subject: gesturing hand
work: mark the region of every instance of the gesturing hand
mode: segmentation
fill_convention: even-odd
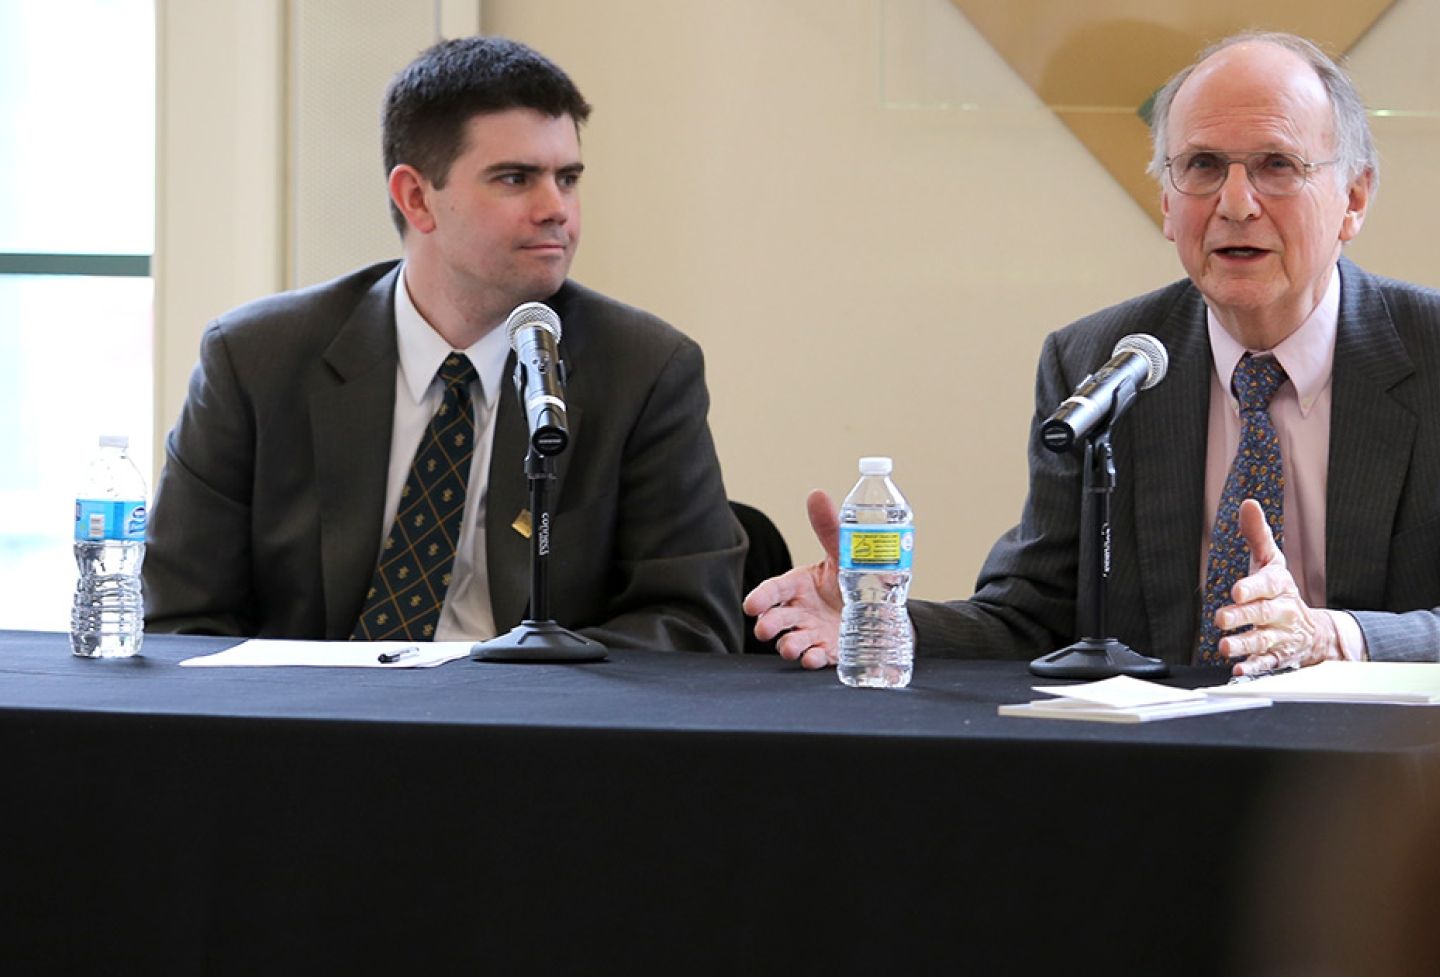
[[[836,663],[840,621],[843,604],[838,582],[838,511],[832,499],[823,490],[813,490],[806,499],[807,511],[812,528],[825,553],[824,559],[814,564],[796,568],[761,583],[745,597],[743,608],[746,613],[758,618],[753,632],[762,642],[778,637],[777,650],[784,659],[798,661],[806,668],[820,668]]]
[[[1240,505],[1239,526],[1251,553],[1251,573],[1232,586],[1231,597],[1234,603],[1223,606],[1215,612],[1215,624],[1224,631],[1251,624],[1253,629],[1240,634],[1223,637],[1218,650],[1230,659],[1240,658],[1233,668],[1236,675],[1263,673],[1280,668],[1302,666],[1342,657],[1335,623],[1326,611],[1309,607],[1301,596],[1281,550],[1276,545],[1259,503],[1249,498]]]

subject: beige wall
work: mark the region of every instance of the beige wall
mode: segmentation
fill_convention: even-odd
[[[481,8],[481,28],[527,41],[565,66],[597,109],[585,133],[585,232],[574,276],[619,298],[654,310],[698,339],[706,348],[713,421],[730,493],[772,513],[801,561],[816,557],[801,504],[811,486],[844,494],[859,454],[891,454],[920,526],[915,594],[933,597],[967,594],[988,545],[1016,519],[1026,488],[1024,461],[1035,355],[1044,334],[1083,313],[1173,280],[1181,269],[1159,231],[983,42],[947,0],[487,0]],[[1437,148],[1437,80],[1432,53],[1440,17],[1435,0],[1402,0],[1352,56],[1355,73],[1370,103],[1411,113],[1376,120],[1386,184],[1353,256],[1376,271],[1440,286],[1428,243],[1440,210],[1428,163]],[[299,267],[340,269],[395,252],[384,221],[379,172],[325,190],[376,214],[373,236],[355,234],[300,263],[290,252],[297,238],[281,235],[274,254],[242,247],[250,236],[193,222],[162,221],[159,301],[164,333],[159,424],[172,423],[203,318],[281,284],[265,277],[283,261],[288,284]],[[214,252],[261,269],[246,282],[181,283],[175,255]],[[173,164],[162,180],[162,202],[184,191],[176,169],[187,134],[161,125]],[[396,68],[414,52],[366,48],[353,54]],[[284,88],[262,60],[257,92],[232,82],[230,97]],[[286,117],[281,128],[300,153],[315,128]],[[379,153],[368,131],[346,149],[369,160]],[[262,114],[232,119],[231,133],[266,125]],[[270,4],[282,24],[299,5],[321,0]],[[203,24],[186,23],[214,45],[228,42]],[[378,106],[379,90],[350,95]]]
[[[157,106],[155,292],[156,470],[163,462],[163,437],[177,416],[204,322],[228,306],[279,287],[282,281],[283,239],[281,186],[284,169],[280,111],[284,78],[282,52],[279,44],[280,0],[220,2],[204,6],[183,0],[159,0],[157,7]]]

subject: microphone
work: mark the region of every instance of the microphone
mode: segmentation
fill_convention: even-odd
[[[1086,377],[1071,396],[1061,403],[1040,428],[1042,443],[1057,454],[1068,451],[1076,441],[1087,436],[1092,430],[1117,418],[1129,405],[1138,391],[1153,387],[1164,378],[1168,367],[1168,355],[1163,345],[1152,336],[1141,332],[1123,337],[1114,347],[1111,359],[1096,372]]]
[[[563,367],[557,348],[561,335],[561,320],[552,309],[539,302],[528,302],[517,307],[505,321],[510,344],[517,357],[515,381],[523,401],[533,450],[542,456],[557,455],[567,447],[569,438],[564,398]]]

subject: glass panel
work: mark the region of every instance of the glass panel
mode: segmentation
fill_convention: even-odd
[[[0,251],[145,254],[153,252],[154,178],[155,29],[153,0],[3,0],[0,4]]]
[[[1142,0],[880,0],[879,96],[892,112],[936,114],[924,124],[966,129],[992,144],[1024,129],[1037,134],[1058,121],[1076,141],[1070,147],[1052,143],[1044,160],[1018,159],[1004,178],[1017,186],[1054,182],[1057,172],[1081,181],[1096,162],[1159,226],[1162,220],[1156,183],[1145,172],[1151,153],[1147,107],[1160,86],[1210,42],[1255,24],[1255,5],[1186,0],[1160,4]],[[1371,110],[1385,184],[1392,174],[1421,186],[1415,200],[1431,200],[1433,146],[1440,129],[1440,5],[1429,0],[1308,0],[1271,6],[1266,26],[1310,37],[1333,54],[1345,52],[1352,76]],[[1417,235],[1433,223],[1428,212],[1408,217]],[[1374,253],[1376,234],[1370,232],[1354,254]],[[1423,268],[1416,280],[1427,281],[1431,273]]]
[[[885,106],[900,109],[939,109],[1010,113],[1047,107],[1057,112],[1134,114],[1162,83],[1212,41],[1257,24],[1252,5],[1183,0],[1159,5],[1148,0],[1108,0],[1077,4],[1071,0],[880,0],[880,93]],[[1311,0],[1279,5],[1265,21],[1267,28],[1295,32],[1318,41],[1330,54],[1342,53],[1372,115],[1434,115],[1440,112],[1440,59],[1436,59],[1440,6],[1426,0]]]
[[[69,602],[75,576],[70,544],[75,492],[101,433],[129,434],[132,456],[149,483],[153,457],[152,414],[152,282],[138,278],[0,276],[0,415],[9,419],[0,430],[0,627],[67,630]]]

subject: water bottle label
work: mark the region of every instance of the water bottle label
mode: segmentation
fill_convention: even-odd
[[[842,526],[840,530],[839,551],[841,569],[880,570],[910,570],[912,565],[914,531],[912,527],[864,526]]]
[[[145,502],[133,500],[128,501],[77,499],[75,506],[75,526],[74,539],[79,540],[111,540],[144,541],[147,517]]]

